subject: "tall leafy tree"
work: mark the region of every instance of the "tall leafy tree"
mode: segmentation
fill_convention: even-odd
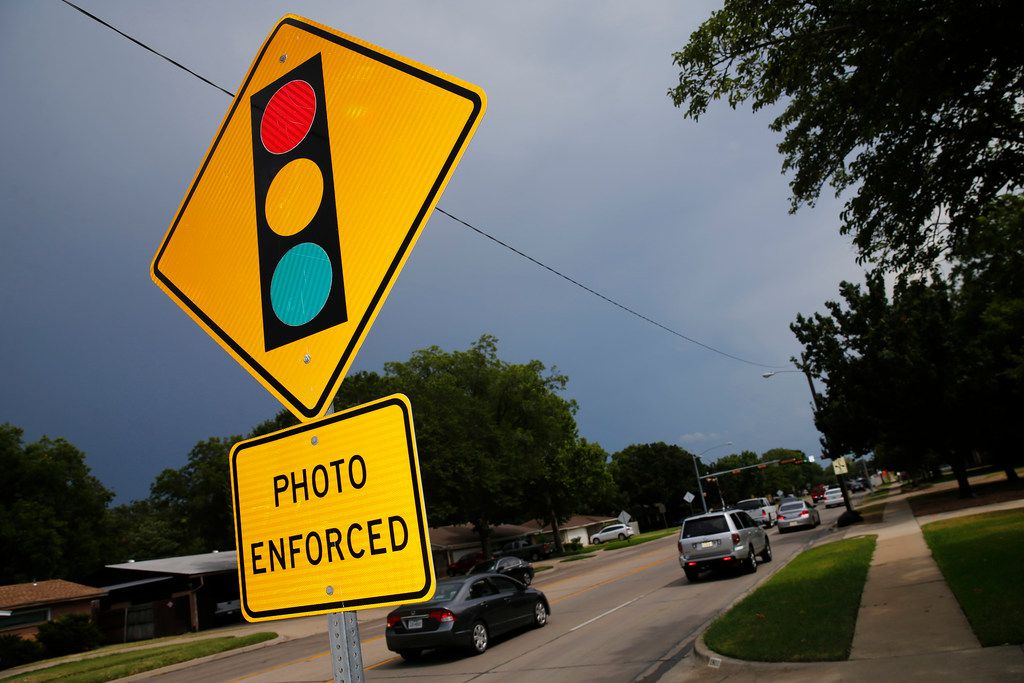
[[[690,508],[683,500],[687,491],[697,495],[698,489],[692,454],[677,445],[656,442],[644,444],[633,444],[612,455],[611,468],[612,476],[624,500],[627,510],[634,516],[643,520],[650,525],[670,522],[674,523],[689,512]],[[709,503],[714,500],[709,494]],[[701,475],[707,471],[702,469]]]
[[[94,477],[85,461],[85,454],[65,439],[44,437],[33,443],[24,444],[22,429],[6,423],[0,425],[0,466],[4,495],[0,497],[0,583],[14,583],[55,578],[78,579],[93,571],[102,561],[106,539],[106,506],[114,495]]]
[[[532,514],[548,519],[553,507],[546,503],[558,496],[563,460],[576,439],[575,404],[561,397],[568,378],[548,369],[538,360],[516,365],[499,359],[496,338],[485,334],[464,351],[445,351],[435,346],[416,351],[408,361],[386,363],[383,375],[361,372],[344,382],[336,403],[340,408],[398,391],[407,394],[412,404],[428,519],[434,525],[471,523],[487,552],[494,524],[523,521]]]
[[[755,111],[769,107],[778,112],[769,127],[784,136],[778,147],[784,158],[783,171],[791,172],[792,210],[814,203],[827,184],[839,195],[850,191],[842,216],[842,232],[851,234],[862,258],[899,269],[931,262],[969,232],[973,221],[993,197],[1020,189],[1024,180],[1024,51],[1024,14],[1015,0],[894,0],[886,3],[869,0],[726,0],[690,37],[686,45],[672,57],[680,69],[678,83],[668,93],[688,118],[698,119],[714,100],[725,100],[732,108],[748,101]]]

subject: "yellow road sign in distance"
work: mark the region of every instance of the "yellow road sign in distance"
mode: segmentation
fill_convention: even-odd
[[[303,421],[324,414],[482,117],[486,104],[484,92],[475,86],[388,51],[299,17],[287,16],[273,29],[243,82],[152,263],[152,279],[248,371]]]
[[[435,587],[410,404],[404,395],[395,395],[336,414],[234,445],[230,455],[230,464],[242,612],[248,621],[260,621],[429,600]]]

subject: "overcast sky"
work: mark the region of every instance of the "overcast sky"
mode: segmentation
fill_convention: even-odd
[[[842,279],[862,280],[850,243],[837,232],[839,203],[826,197],[816,208],[788,215],[788,187],[768,124],[772,115],[716,106],[698,123],[684,119],[665,94],[677,76],[671,56],[718,3],[698,2],[216,2],[80,0],[82,7],[230,91],[236,91],[263,40],[284,13],[297,13],[472,82],[487,91],[488,110],[438,206],[666,327],[754,363],[784,367],[800,349],[788,326],[797,313],[819,311]],[[145,497],[156,473],[184,465],[191,446],[211,436],[245,433],[281,406],[151,282],[149,265],[230,103],[228,96],[56,0],[0,0],[0,326],[0,419],[24,428],[28,442],[45,435],[65,437],[85,452],[91,471],[123,501]],[[498,336],[500,356],[511,363],[537,359],[569,376],[568,395],[579,402],[579,432],[612,453],[632,443],[664,441],[698,452],[730,440],[705,458],[783,446],[820,454],[806,381],[796,372],[763,380],[763,368],[707,351],[618,309],[435,212],[356,359],[352,370],[376,370],[427,345],[463,350],[484,332]]]

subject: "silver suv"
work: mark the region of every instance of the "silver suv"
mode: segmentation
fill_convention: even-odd
[[[756,571],[758,560],[769,562],[772,558],[770,542],[763,528],[743,510],[730,510],[691,517],[684,520],[678,541],[679,561],[688,580],[694,583],[704,569],[744,569],[748,574]]]

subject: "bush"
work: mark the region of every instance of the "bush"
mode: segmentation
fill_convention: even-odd
[[[40,625],[37,639],[43,646],[48,657],[53,657],[95,649],[101,643],[101,632],[86,614],[68,614],[46,623]]]
[[[44,657],[43,645],[34,640],[24,639],[16,635],[0,635],[0,670],[36,661]]]

